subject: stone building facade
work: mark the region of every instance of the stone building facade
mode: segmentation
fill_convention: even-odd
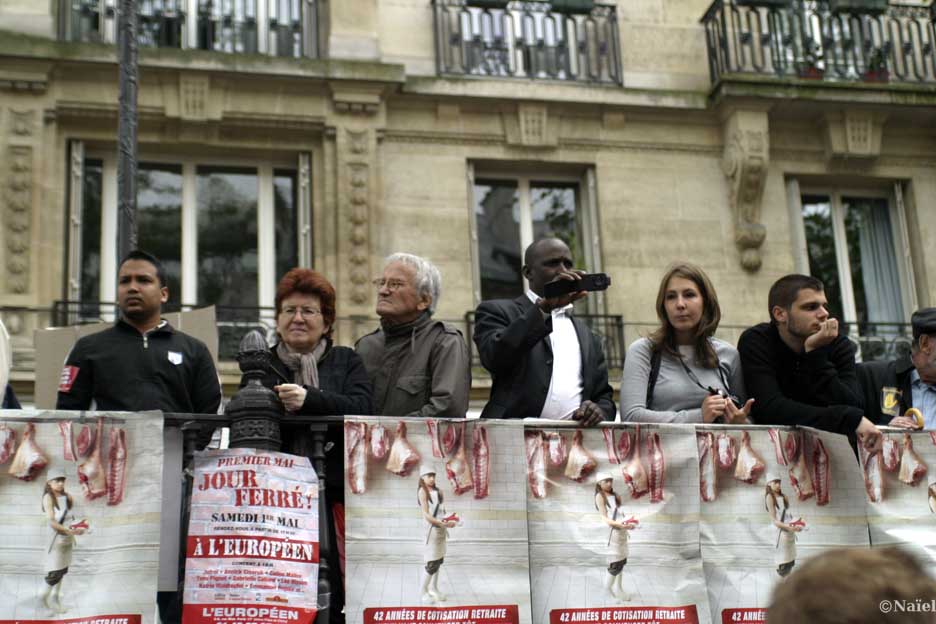
[[[520,293],[519,260],[523,245],[547,231],[570,237],[582,268],[610,273],[614,285],[582,311],[623,321],[622,347],[655,320],[653,307],[660,276],[669,262],[685,258],[701,265],[713,279],[723,308],[724,337],[734,340],[738,328],[766,319],[766,289],[783,273],[813,271],[830,281],[833,303],[871,353],[900,334],[914,307],[936,304],[936,254],[926,251],[936,236],[936,87],[932,12],[928,6],[897,6],[871,11],[800,0],[785,8],[751,7],[741,0],[676,0],[515,2],[443,0],[154,0],[138,3],[144,16],[140,50],[139,119],[141,243],[168,261],[175,304],[271,307],[277,276],[294,263],[313,266],[331,278],[338,291],[338,341],[348,343],[374,326],[372,280],[387,253],[409,250],[438,264],[445,280],[437,317],[462,321],[483,297]],[[17,348],[16,388],[29,395],[31,330],[50,322],[53,301],[75,301],[68,318],[95,316],[114,297],[118,72],[112,0],[0,0],[0,306]],[[896,24],[911,35],[891,41],[874,24]],[[230,313],[232,319],[263,322],[265,311]]]

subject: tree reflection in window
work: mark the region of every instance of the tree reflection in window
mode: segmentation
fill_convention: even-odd
[[[182,221],[182,170],[180,165],[172,165],[141,163],[137,173],[138,235],[138,247],[156,256],[163,264],[167,277],[169,300],[165,310],[177,310],[181,301],[181,243]]]
[[[838,273],[832,217],[831,202],[829,196],[813,195],[803,195],[802,200],[802,213],[807,245],[810,274],[820,279],[825,284],[825,294],[828,300],[830,313],[834,317],[842,319],[843,306],[841,296],[841,285]]]
[[[256,306],[258,299],[257,213],[258,197],[258,181],[255,169],[213,168],[199,167],[197,171],[198,219],[198,300],[200,304],[214,304],[232,306]]]

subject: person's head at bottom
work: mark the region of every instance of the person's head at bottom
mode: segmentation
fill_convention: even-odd
[[[936,582],[912,555],[898,548],[852,548],[829,550],[807,561],[775,588],[767,614],[767,624],[869,624],[881,622],[899,622],[903,624],[934,624],[936,617],[932,611],[924,612],[918,605],[929,604],[936,596]]]

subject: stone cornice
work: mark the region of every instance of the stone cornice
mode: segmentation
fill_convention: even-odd
[[[468,77],[460,78],[428,76],[422,77],[409,76],[401,92],[410,95],[440,96],[486,100],[513,101],[519,99],[530,102],[568,103],[583,106],[615,106],[635,108],[689,110],[705,110],[707,106],[706,94],[702,92],[667,90],[657,90],[622,88],[616,85],[596,85],[574,82],[479,78]]]
[[[881,105],[886,107],[901,106],[926,108],[936,106],[936,84],[904,83],[897,82],[887,83],[841,82],[792,78],[778,78],[770,76],[755,76],[743,74],[733,74],[724,77],[712,87],[709,97],[710,102],[717,106],[736,100],[791,100],[821,103]]]
[[[262,55],[231,54],[207,51],[141,47],[139,51],[139,64],[141,68],[228,73],[236,75],[255,75],[265,78],[280,78],[359,81],[398,84],[405,82],[404,65],[386,63],[332,59],[296,59]],[[0,30],[0,59],[6,57],[62,63],[117,65],[117,51],[114,45],[65,42]]]

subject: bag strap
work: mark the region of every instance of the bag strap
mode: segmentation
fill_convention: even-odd
[[[656,349],[652,352],[651,361],[651,365],[646,396],[645,405],[647,409],[651,409],[655,387],[659,374],[662,357],[662,349]]]

